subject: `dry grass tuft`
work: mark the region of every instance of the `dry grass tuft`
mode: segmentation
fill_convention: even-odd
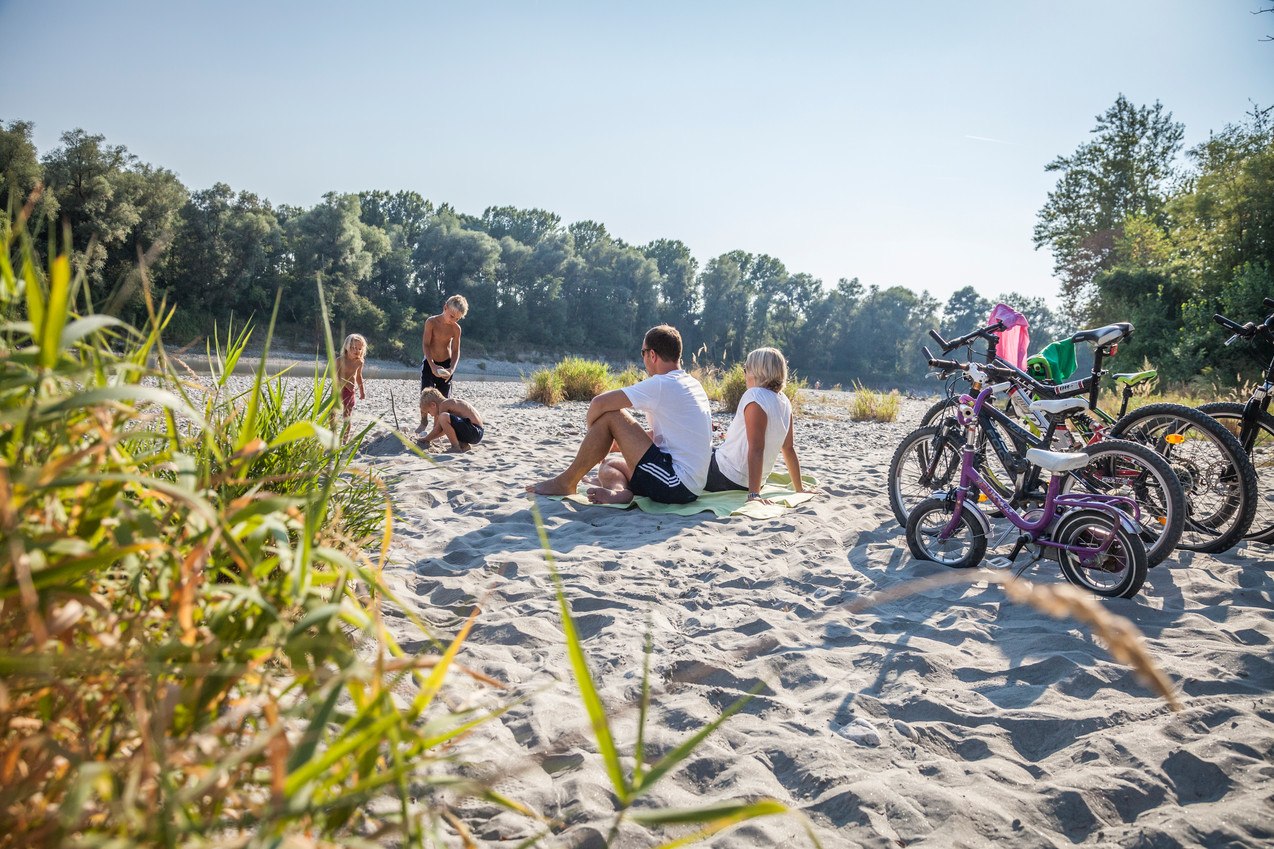
[[[856,421],[891,422],[896,420],[900,403],[900,396],[896,389],[887,393],[876,391],[865,387],[860,383],[855,383],[855,391],[849,407],[851,420]]]

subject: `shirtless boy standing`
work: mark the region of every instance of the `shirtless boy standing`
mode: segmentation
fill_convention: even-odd
[[[461,295],[452,295],[445,302],[443,311],[438,315],[429,317],[424,324],[422,343],[423,360],[421,374],[421,388],[436,388],[446,399],[450,394],[453,375],[458,364],[460,350],[461,328],[458,322],[467,315],[468,307],[467,300]],[[422,403],[420,423],[416,433],[423,433],[428,429],[427,414]]]

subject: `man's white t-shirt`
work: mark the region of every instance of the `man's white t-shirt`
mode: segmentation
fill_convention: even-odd
[[[736,414],[729,427],[723,443],[717,448],[716,455],[718,467],[727,478],[742,486],[748,486],[748,444],[744,411],[749,403],[756,403],[766,415],[767,419],[762,460],[762,485],[771,471],[790,428],[792,415],[791,404],[785,395],[763,387],[754,387],[746,390],[738,404]]]
[[[655,446],[670,455],[675,472],[687,488],[698,494],[702,493],[707,477],[712,447],[711,412],[708,399],[699,381],[680,368],[662,375],[654,375],[623,390],[633,407],[646,413]]]

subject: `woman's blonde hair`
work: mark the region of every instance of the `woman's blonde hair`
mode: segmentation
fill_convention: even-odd
[[[344,341],[341,350],[341,356],[343,357],[347,355],[352,344],[356,341],[362,342],[365,353],[368,346],[367,341],[363,335],[355,333],[347,336]]]
[[[784,356],[777,348],[765,347],[756,349],[749,353],[744,364],[744,373],[753,376],[759,385],[779,393],[784,389],[787,379],[787,366]]]

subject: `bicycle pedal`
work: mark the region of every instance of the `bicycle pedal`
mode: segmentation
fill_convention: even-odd
[[[1005,556],[996,556],[984,559],[984,566],[989,569],[998,570],[1004,570],[1012,568],[1014,562]]]

